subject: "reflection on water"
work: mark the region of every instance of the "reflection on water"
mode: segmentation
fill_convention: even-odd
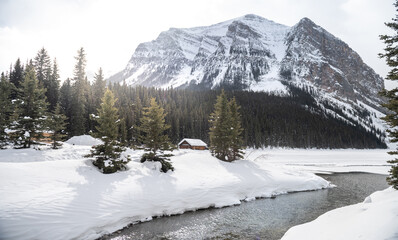
[[[157,218],[152,221],[133,225],[113,235],[104,237],[101,239],[113,239],[117,240],[132,239],[233,239],[280,239],[290,227],[313,220],[322,214],[330,210],[344,206],[361,202],[369,195],[375,191],[384,189],[388,187],[385,180],[386,176],[382,175],[363,173],[343,173],[345,174],[320,175],[337,186],[336,188],[307,192],[301,192],[278,196],[274,199],[261,199],[249,202],[245,202],[238,206],[229,207],[218,209],[209,209],[185,213],[177,216]]]

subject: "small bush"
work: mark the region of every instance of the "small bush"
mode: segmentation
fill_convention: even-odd
[[[154,154],[156,153],[150,152],[142,155],[140,162],[143,163],[146,161],[155,161],[160,162],[162,166],[160,171],[165,173],[169,170],[174,171],[174,168],[168,158],[169,157],[173,155],[169,154],[159,155]]]
[[[97,167],[105,174],[115,173],[120,170],[127,170],[126,164],[130,161],[130,157],[121,157],[121,152],[125,149],[117,145],[109,145],[102,144],[93,146],[93,151],[92,149],[90,154],[85,157],[96,157],[92,164]]]

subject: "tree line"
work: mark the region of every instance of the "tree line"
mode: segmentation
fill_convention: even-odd
[[[44,127],[39,121],[44,121],[43,116],[65,115],[64,124],[58,127],[60,135],[70,137],[94,132],[98,124],[95,119],[107,86],[112,91],[116,99],[115,105],[120,121],[118,127],[117,140],[126,146],[139,145],[143,144],[140,134],[141,119],[145,108],[150,106],[151,98],[155,98],[157,103],[165,110],[165,123],[170,126],[165,131],[171,142],[175,144],[184,138],[198,138],[210,144],[210,116],[214,109],[214,104],[221,91],[217,90],[198,91],[187,89],[160,89],[141,87],[131,87],[124,83],[107,84],[101,68],[95,75],[93,79],[89,81],[86,74],[86,55],[83,48],[78,50],[73,76],[65,80],[61,83],[58,72],[58,66],[55,60],[51,61],[48,52],[43,48],[37,54],[35,58],[24,65],[18,59],[8,73],[2,73],[0,83],[1,93],[0,100],[1,106],[0,131],[2,144],[11,141],[22,147],[26,147],[36,139],[41,137],[39,129],[32,131],[29,137],[23,129],[30,126]],[[243,91],[225,91],[225,95],[230,99],[234,98],[240,109],[242,129],[242,142],[244,146],[257,148],[264,147],[335,148],[386,148],[381,132],[373,128],[369,130],[354,122],[346,122],[332,115],[318,105],[307,89],[302,89],[292,86],[288,86],[290,94],[286,96],[281,96],[270,93]],[[24,113],[18,110],[22,104],[29,104],[27,99],[23,99],[22,89],[30,87],[26,80],[36,78],[35,100],[38,107],[34,108],[27,105],[24,109],[31,111]],[[5,129],[22,129],[10,139]],[[61,117],[51,117],[55,120]],[[24,125],[18,127],[14,124]]]

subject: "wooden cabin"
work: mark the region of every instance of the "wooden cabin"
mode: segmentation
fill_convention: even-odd
[[[185,149],[202,150],[206,150],[207,148],[207,144],[202,141],[203,140],[198,139],[194,139],[184,138],[183,141],[182,139],[178,145],[179,149]]]

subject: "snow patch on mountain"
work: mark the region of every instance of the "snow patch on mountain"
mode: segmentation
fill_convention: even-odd
[[[284,95],[289,95],[289,85],[305,89],[311,89],[310,93],[315,99],[330,115],[343,120],[352,125],[359,124],[371,131],[375,128],[384,131],[385,127],[377,118],[383,115],[384,110],[379,106],[384,100],[377,94],[384,86],[384,80],[364,63],[358,54],[350,48],[347,44],[307,18],[303,18],[295,25],[291,27],[283,25],[253,14],[249,14],[244,16],[209,26],[177,29],[173,28],[163,32],[153,41],[140,44],[137,48],[126,67],[122,72],[108,79],[114,82],[125,82],[129,85],[139,85],[162,88],[187,88],[212,89],[223,88],[243,90],[272,92]]]

